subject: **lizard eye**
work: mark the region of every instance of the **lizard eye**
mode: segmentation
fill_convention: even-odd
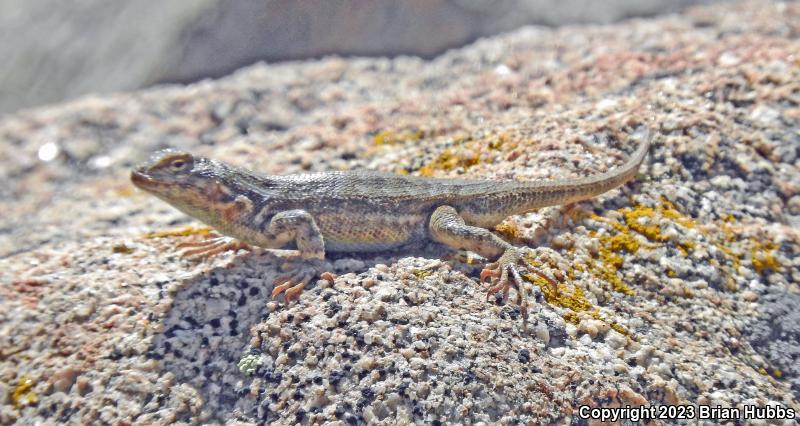
[[[169,168],[170,171],[178,173],[187,171],[191,169],[193,165],[193,160],[190,156],[186,155],[182,155],[167,160],[164,165]]]

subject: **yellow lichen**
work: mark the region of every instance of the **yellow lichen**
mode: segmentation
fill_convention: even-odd
[[[658,208],[659,213],[663,216],[673,220],[685,228],[696,228],[696,221],[690,217],[684,215],[678,211],[674,205],[667,199],[663,197],[661,199],[661,203]]]
[[[761,274],[767,271],[778,271],[782,266],[775,256],[775,252],[779,247],[772,241],[764,242],[765,238],[761,237],[751,237],[744,240],[739,246],[743,245],[746,251],[749,246],[750,262],[753,268],[757,273]],[[735,273],[741,265],[744,254],[735,252],[727,246],[742,239],[741,232],[743,227],[735,224],[735,219],[731,214],[721,218],[722,221],[719,227],[723,235],[723,242],[714,244],[716,248],[726,255],[731,260]]]
[[[479,163],[480,159],[480,155],[477,151],[465,149],[457,151],[452,149],[446,149],[431,163],[419,169],[420,176],[431,176],[435,174],[435,171],[440,170],[446,171],[461,167],[466,169]]]
[[[562,317],[563,319],[568,322],[576,325],[580,323],[580,320],[577,314],[571,311],[568,312],[566,312]]]
[[[495,231],[504,236],[508,239],[513,240],[518,240],[522,237],[522,233],[519,227],[516,223],[507,221],[499,224],[495,227]]]
[[[416,278],[421,280],[433,274],[433,272],[425,270],[419,269],[418,270],[414,270],[413,273]]]
[[[421,130],[414,130],[397,133],[390,130],[382,130],[373,137],[373,143],[378,146],[383,145],[392,145],[412,141],[417,141],[425,137],[425,132]]]
[[[721,244],[715,244],[715,247],[725,254],[729,258],[731,259],[734,269],[734,271],[738,270],[739,266],[740,266],[741,262],[740,256],[738,256],[729,248]]]
[[[21,376],[17,385],[12,393],[11,398],[13,404],[15,408],[20,408],[28,405],[32,405],[38,403],[38,398],[35,392],[31,391],[34,385],[34,381],[30,378],[26,376]]]
[[[489,148],[494,150],[498,149],[505,144],[506,144],[508,137],[506,134],[499,134],[494,138],[489,140],[488,146]]]
[[[617,252],[624,250],[630,253],[635,253],[639,250],[640,246],[639,242],[629,234],[625,233],[621,233],[617,235],[603,238],[606,247],[612,251]]]
[[[595,309],[591,314],[591,318],[602,321],[609,325],[609,327],[617,332],[626,336],[630,337],[635,340],[629,331],[623,326],[615,321],[608,319],[603,317],[599,310]]]
[[[543,278],[535,274],[527,273],[524,278],[536,285],[540,288],[546,301],[550,304],[569,309],[574,312],[586,311],[593,307],[591,303],[587,300],[583,291],[580,287],[563,283],[559,283],[555,286]]]
[[[599,235],[595,230],[589,233],[590,237],[598,238],[599,244],[598,251],[596,258],[600,261],[599,263],[593,262],[588,265],[591,273],[609,284],[612,290],[628,295],[634,295],[635,293],[631,288],[624,284],[618,274],[618,270],[622,267],[624,260],[622,256],[618,253],[623,250],[633,253],[639,250],[640,245],[627,229],[615,227],[621,232],[616,235],[603,234]],[[603,219],[596,216],[594,218]],[[612,221],[616,225],[620,224]]]
[[[578,273],[586,271],[588,266],[577,263],[560,274],[556,272],[556,278],[560,282],[554,283],[537,274],[531,273],[522,274],[524,279],[539,287],[546,302],[552,305],[567,309],[562,315],[565,321],[577,325],[581,323],[579,312],[589,312],[590,317],[604,322],[616,331],[633,339],[629,331],[612,319],[604,318],[598,309],[596,309],[586,297],[584,290],[579,286],[563,281],[566,275],[570,280],[574,280]],[[538,270],[542,270],[543,264],[534,257],[526,257],[526,263]]]
[[[146,234],[144,237],[147,238],[159,238],[180,236],[203,235],[208,235],[212,231],[211,228],[205,227],[195,227],[187,226],[187,227],[179,229],[162,231],[158,231]]]
[[[751,263],[756,272],[760,274],[767,270],[776,271],[781,267],[774,254],[777,248],[777,245],[771,242],[764,243],[753,239],[750,250],[751,256]]]
[[[631,229],[645,236],[648,240],[661,242],[665,240],[658,225],[652,223],[652,219],[656,218],[656,211],[652,208],[639,205],[632,208],[625,208],[621,210],[623,214],[626,225]]]
[[[636,340],[635,336],[634,336],[624,327],[618,323],[614,322],[612,322],[608,324],[611,328],[619,333],[631,338],[631,339]]]
[[[491,135],[481,139],[474,139],[470,136],[466,135],[454,137],[454,146],[444,149],[433,161],[419,169],[418,173],[423,176],[433,176],[436,171],[447,171],[459,168],[467,169],[478,164],[482,161],[491,161],[491,159],[482,159],[481,154],[487,150],[499,150],[504,146],[506,151],[515,148],[517,144],[508,142],[508,136],[504,134]]]
[[[633,254],[643,247],[643,243],[635,237],[634,233],[644,236],[647,240],[655,244],[663,244],[670,240],[663,234],[658,223],[663,219],[667,219],[685,228],[696,228],[695,220],[685,216],[677,210],[673,204],[663,197],[659,205],[652,207],[634,203],[633,207],[626,207],[617,211],[622,214],[622,221],[593,215],[593,219],[611,226],[616,233],[614,234],[591,231],[588,235],[598,239],[599,245],[597,253],[594,257],[599,261],[589,265],[592,273],[607,282],[613,290],[629,295],[634,295],[633,290],[623,283],[617,271],[623,266],[624,259],[620,253],[624,251]],[[688,256],[690,251],[697,247],[693,241],[682,241],[675,244],[682,256]],[[665,273],[671,277],[675,277],[675,272],[670,270]],[[654,245],[644,245],[648,248],[654,248]]]

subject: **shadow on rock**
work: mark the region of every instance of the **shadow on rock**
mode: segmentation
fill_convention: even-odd
[[[239,371],[238,364],[249,344],[251,327],[269,317],[268,306],[275,278],[285,274],[280,268],[288,259],[271,253],[241,255],[224,267],[219,267],[180,283],[182,288],[174,297],[172,307],[163,320],[164,331],[155,337],[148,356],[160,361],[163,369],[175,374],[177,382],[191,385],[202,395],[204,402],[203,410],[211,418],[226,420],[234,410],[245,415],[256,412],[255,399],[248,398],[250,378]],[[349,258],[340,258],[333,263],[333,272],[338,275],[350,272],[361,272],[376,263],[391,262],[396,259],[378,258],[365,261]],[[306,291],[315,291],[313,286]]]

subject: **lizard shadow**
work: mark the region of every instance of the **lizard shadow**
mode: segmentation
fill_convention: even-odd
[[[251,327],[269,318],[271,313],[267,307],[275,279],[283,273],[280,267],[287,259],[270,252],[237,255],[226,265],[212,268],[201,275],[177,282],[180,288],[173,296],[170,310],[163,316],[163,330],[154,337],[148,356],[159,361],[162,369],[174,374],[177,382],[192,386],[203,398],[203,414],[208,420],[225,421],[234,413],[255,418],[258,413],[257,398],[250,394],[251,377],[239,372],[238,364],[249,346]],[[425,247],[365,255],[338,253],[330,257],[334,273],[338,275],[349,273],[359,274],[379,263],[390,265],[400,259],[411,255],[429,258],[440,258],[450,250],[432,243]],[[283,303],[273,312],[281,312]],[[305,291],[315,291],[313,285]]]

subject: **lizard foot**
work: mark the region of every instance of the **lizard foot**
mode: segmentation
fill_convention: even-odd
[[[305,287],[318,273],[319,268],[315,265],[302,265],[293,272],[278,278],[274,281],[274,287],[271,296],[273,300],[281,294],[284,294],[284,300],[287,304],[293,300],[297,300]],[[335,278],[334,274],[326,271],[319,275],[320,278],[332,283]]]
[[[181,256],[190,258],[205,259],[226,251],[243,249],[252,251],[252,247],[247,244],[229,237],[217,236],[212,238],[200,241],[185,242],[177,245],[180,248],[189,248],[182,252]]]
[[[508,300],[510,289],[515,288],[517,292],[517,303],[520,307],[524,324],[527,323],[528,309],[528,305],[524,287],[524,283],[520,271],[520,266],[526,270],[541,276],[552,285],[556,287],[557,283],[550,278],[545,274],[525,261],[525,250],[520,248],[512,247],[505,251],[503,255],[495,262],[487,264],[480,274],[480,279],[482,283],[486,278],[490,278],[491,287],[487,290],[487,301],[490,300],[491,296],[502,290],[503,299],[504,303]]]

